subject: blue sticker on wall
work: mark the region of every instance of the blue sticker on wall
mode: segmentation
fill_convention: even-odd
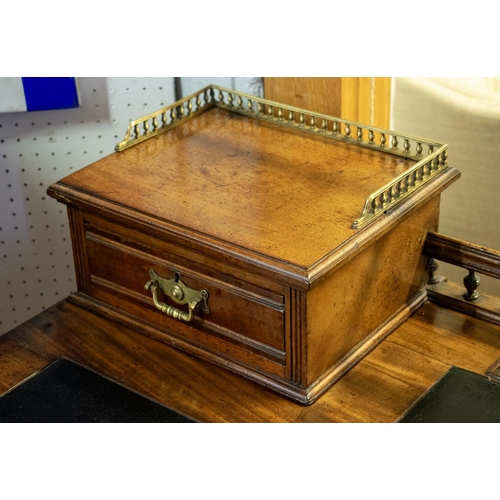
[[[22,77],[22,81],[26,103],[27,111],[34,111],[73,108],[79,107],[79,97],[75,78],[57,77]]]

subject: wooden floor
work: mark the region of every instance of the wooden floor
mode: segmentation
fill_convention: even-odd
[[[393,422],[452,365],[483,374],[500,358],[500,326],[430,303],[424,306],[311,406],[303,406],[288,400],[246,379],[104,319],[64,300],[36,317],[0,338],[0,395],[60,357],[66,357],[188,416],[200,422]]]

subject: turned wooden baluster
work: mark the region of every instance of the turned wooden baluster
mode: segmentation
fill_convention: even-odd
[[[463,278],[463,282],[465,287],[467,291],[464,295],[464,299],[468,301],[473,301],[478,299],[479,295],[477,289],[480,283],[480,279],[473,270],[468,270],[469,274]]]
[[[428,283],[429,284],[434,284],[438,283],[441,279],[441,278],[436,272],[439,266],[436,260],[432,258],[430,258],[428,262],[427,269],[429,274]]]

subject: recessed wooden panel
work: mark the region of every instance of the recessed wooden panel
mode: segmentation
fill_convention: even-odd
[[[259,352],[283,364],[285,359],[284,346],[284,302],[275,302],[264,296],[200,275],[166,260],[154,259],[138,251],[91,234],[87,234],[87,244],[89,259],[89,270],[91,278],[90,295],[102,299],[105,295],[107,301],[119,308],[124,308],[122,301],[133,302],[139,306],[134,308],[138,317],[197,342],[201,342],[209,333],[224,341],[244,346],[251,350]],[[208,304],[211,311],[207,314],[197,309],[192,323],[187,323],[163,314],[155,308],[150,293],[144,288],[149,279],[149,269],[153,269],[161,276],[171,280],[176,272],[180,272],[182,281],[191,288],[198,290],[206,290],[209,295]],[[186,311],[188,306],[179,306],[166,297],[160,298],[168,304]],[[197,330],[205,333],[198,335]],[[239,330],[233,330],[236,324]]]

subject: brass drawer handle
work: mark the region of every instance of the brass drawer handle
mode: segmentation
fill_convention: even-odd
[[[174,318],[189,322],[194,318],[194,310],[198,305],[203,312],[208,314],[210,310],[207,303],[209,293],[205,290],[197,291],[186,286],[180,279],[179,273],[175,273],[175,279],[166,279],[160,276],[151,268],[149,272],[151,279],[144,287],[151,292],[155,307],[165,314]],[[159,301],[158,296],[158,289],[177,303],[181,305],[188,303],[189,313]]]

